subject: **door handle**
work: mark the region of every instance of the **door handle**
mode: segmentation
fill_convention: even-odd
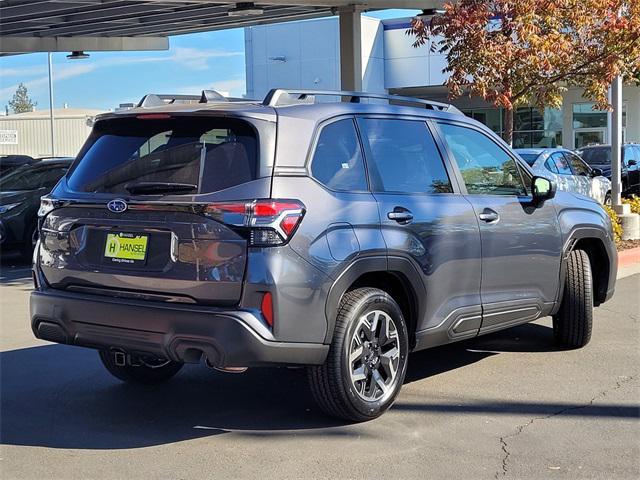
[[[499,214],[493,210],[488,208],[485,208],[478,216],[480,220],[488,223],[497,222],[500,218]]]
[[[413,219],[413,215],[410,211],[403,207],[395,207],[393,211],[387,213],[388,219],[393,220],[401,224],[406,224],[410,223]]]

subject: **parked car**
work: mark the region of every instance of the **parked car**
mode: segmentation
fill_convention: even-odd
[[[0,176],[4,175],[17,168],[21,166],[35,163],[37,160],[30,156],[26,155],[2,155],[0,158]]]
[[[611,181],[603,176],[602,170],[590,166],[574,153],[566,149],[560,148],[527,148],[529,149],[514,149],[527,163],[532,169],[535,174],[546,177],[554,181],[558,189],[577,193],[591,197],[604,204],[611,204]]]
[[[640,144],[629,144],[622,145],[621,167],[622,194],[640,193]],[[611,145],[592,145],[583,147],[578,150],[579,155],[593,168],[599,168],[607,178],[611,179]]]
[[[39,339],[97,349],[107,371],[127,382],[158,383],[175,375],[185,363],[203,362],[219,370],[239,372],[249,367],[271,365],[306,366],[313,395],[325,413],[353,421],[373,419],[390,407],[403,383],[410,352],[471,338],[552,315],[556,342],[577,349],[590,341],[594,307],[612,298],[618,261],[609,217],[595,200],[556,189],[554,182],[539,176],[488,128],[446,104],[393,96],[329,91],[351,102],[313,102],[328,92],[273,90],[262,103],[218,101],[167,105],[148,95],[136,109],[100,115],[73,168],[41,203],[41,238],[34,265],[35,288],[30,301],[32,330]],[[359,102],[363,98],[383,99],[404,105]]]
[[[0,245],[3,254],[9,251],[17,250],[26,258],[31,258],[31,254],[38,237],[37,220],[37,214],[40,204],[40,198],[49,192],[65,173],[73,159],[69,158],[51,160],[43,160],[33,164],[24,165],[0,177]]]

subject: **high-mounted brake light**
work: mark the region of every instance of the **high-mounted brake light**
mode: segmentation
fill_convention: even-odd
[[[223,202],[210,204],[204,209],[206,214],[227,224],[248,229],[250,246],[276,246],[285,244],[295,232],[305,214],[305,206],[297,200],[278,200],[264,199],[247,202]]]
[[[136,116],[136,119],[146,120],[161,119],[170,119],[172,115],[161,113],[150,113],[148,114],[140,114]]]

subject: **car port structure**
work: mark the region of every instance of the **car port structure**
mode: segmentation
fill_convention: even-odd
[[[271,0],[255,2],[235,2],[208,0],[3,0],[0,4],[0,55],[36,52],[73,52],[71,58],[81,58],[82,51],[123,51],[168,49],[168,36],[265,24],[338,15],[340,26],[340,77],[343,90],[357,91],[362,89],[362,55],[360,14],[364,11],[390,8],[437,9],[442,7],[444,0],[364,0],[355,2],[346,0]],[[620,155],[622,118],[621,79],[617,78],[613,83],[611,96],[614,109],[612,116],[612,196],[614,207],[619,213],[628,213],[621,204]]]

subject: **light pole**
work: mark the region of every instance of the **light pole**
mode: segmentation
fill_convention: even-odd
[[[612,153],[611,157],[612,165],[611,173],[612,191],[612,206],[617,210],[621,210],[617,213],[624,213],[621,209],[621,176],[622,132],[622,80],[620,76],[616,76],[612,82],[611,91],[611,98],[613,110],[611,116],[611,131],[612,135],[611,142]]]
[[[51,156],[55,158],[55,134],[54,115],[53,92],[52,66],[52,53],[48,51],[48,79],[49,91],[50,113],[50,125],[51,147]]]

